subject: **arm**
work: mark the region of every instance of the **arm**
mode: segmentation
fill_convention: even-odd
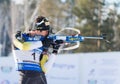
[[[51,54],[47,55],[48,58],[44,65],[44,68],[46,75],[47,73],[52,67],[55,61],[56,57],[57,54],[61,43],[63,43],[63,41],[61,40],[57,40],[53,45],[53,50]],[[44,59],[47,57],[43,56],[43,60]]]
[[[40,47],[42,47],[42,43],[41,40],[38,40],[38,41],[33,41],[33,40],[32,41],[29,40],[28,39],[30,36],[28,36],[27,34],[16,34],[15,37],[13,37],[13,43],[15,45],[15,47],[17,47],[18,49],[20,49],[20,50],[33,50],[33,49],[36,49]],[[27,40],[25,40],[27,38]],[[28,40],[28,41],[27,40]]]
[[[13,40],[13,44],[16,45],[14,46],[21,50],[30,50],[30,43],[28,42],[20,42],[18,39],[14,38]]]
[[[46,75],[47,73],[52,67],[54,63],[56,58],[56,54],[52,54],[54,53],[50,54],[48,60],[45,64],[44,66],[46,71],[45,70]]]

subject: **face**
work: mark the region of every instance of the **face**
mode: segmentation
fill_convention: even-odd
[[[34,31],[30,31],[30,33],[32,36],[36,35],[40,35],[44,36],[48,35],[48,30],[40,30],[42,31],[38,30],[32,30]]]
[[[43,30],[39,31],[41,30],[36,30],[36,35],[40,35],[44,36],[48,35],[48,30]]]

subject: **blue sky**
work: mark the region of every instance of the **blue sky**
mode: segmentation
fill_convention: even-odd
[[[120,14],[120,0],[106,0],[106,2],[107,2],[112,5],[109,5],[109,8],[112,8],[110,9],[114,8],[113,4],[111,3],[115,3],[113,2],[118,3],[119,1],[119,7],[117,8],[118,12],[117,10],[118,14]]]

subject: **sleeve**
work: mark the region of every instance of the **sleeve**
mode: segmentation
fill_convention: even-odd
[[[14,46],[21,50],[29,50],[30,48],[29,49],[30,45],[30,44],[26,42],[21,42],[15,38],[13,40],[13,44],[16,45]]]
[[[45,74],[46,73],[47,75],[47,73],[52,67],[54,63],[56,58],[56,54],[50,54],[47,62],[46,62],[44,66],[46,70]]]
[[[33,42],[20,42],[18,39],[14,38],[13,40],[13,44],[16,45],[14,46],[21,50],[31,50],[36,49],[40,47],[42,47],[42,42],[41,41]]]
[[[43,54],[42,57],[42,59],[40,61],[40,65],[42,69],[42,71],[46,73],[46,69],[44,65],[45,65],[45,64],[48,60],[48,55],[47,54]]]

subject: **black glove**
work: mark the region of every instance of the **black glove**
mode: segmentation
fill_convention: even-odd
[[[24,38],[22,36],[22,32],[21,31],[17,31],[16,36],[15,34],[16,39],[20,41],[20,42],[24,42]]]
[[[16,35],[14,36],[17,38],[21,38],[21,31],[17,31]]]
[[[61,43],[62,45],[63,41],[64,40],[56,40],[53,44],[53,52],[51,52],[57,54],[58,53],[58,49],[59,49]]]
[[[46,52],[48,51],[48,49],[53,42],[53,40],[51,39],[46,38],[42,41],[43,47],[43,51]]]
[[[15,34],[16,39],[20,41],[21,43],[22,41],[22,37],[21,33],[22,35],[21,31],[17,31],[16,36]]]

